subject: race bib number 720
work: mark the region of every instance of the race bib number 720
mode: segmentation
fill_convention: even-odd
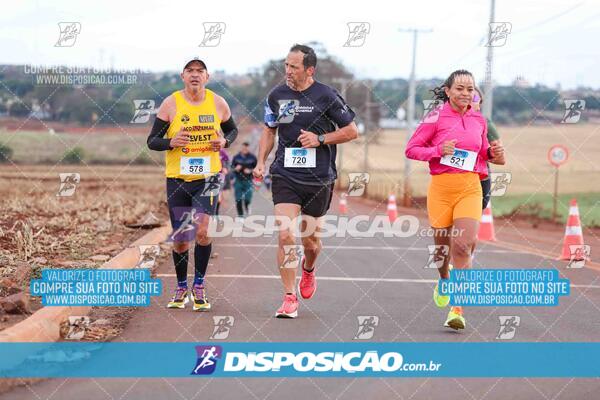
[[[316,148],[285,148],[284,167],[287,168],[314,168],[316,165]]]
[[[181,157],[180,166],[180,175],[192,175],[205,174],[210,173],[210,157]]]
[[[440,162],[441,164],[468,171],[473,171],[474,169],[477,157],[477,153],[461,149],[455,148],[453,154],[442,157]]]

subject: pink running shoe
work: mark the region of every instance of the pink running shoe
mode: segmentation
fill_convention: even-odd
[[[297,296],[293,294],[285,294],[284,301],[282,305],[276,312],[275,316],[278,318],[297,318],[298,301]]]
[[[312,298],[315,292],[317,287],[315,273],[315,268],[311,272],[307,272],[304,268],[305,259],[303,258],[301,263],[302,269],[302,274],[301,279],[298,286],[299,291],[303,299],[308,299]]]

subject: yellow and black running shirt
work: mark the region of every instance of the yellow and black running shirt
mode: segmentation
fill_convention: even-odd
[[[214,93],[208,89],[205,89],[205,99],[200,105],[191,105],[183,96],[181,90],[173,93],[176,103],[176,114],[167,131],[167,138],[173,138],[182,128],[189,133],[189,143],[185,147],[175,148],[166,152],[166,177],[182,179],[186,181],[192,181],[205,178],[221,171],[221,163],[218,151],[212,151],[210,141],[217,138],[217,132],[220,128],[221,121],[218,116],[214,100]]]

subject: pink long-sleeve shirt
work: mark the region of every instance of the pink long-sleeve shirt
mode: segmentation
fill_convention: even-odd
[[[478,153],[474,171],[479,174],[481,179],[487,178],[488,172],[487,164],[489,143],[487,139],[487,121],[479,112],[469,109],[462,115],[447,102],[429,113],[419,125],[408,142],[405,152],[406,158],[429,162],[430,174],[435,175],[445,173],[461,173],[466,171],[457,168],[441,164],[442,146],[445,141],[456,139],[455,147]]]

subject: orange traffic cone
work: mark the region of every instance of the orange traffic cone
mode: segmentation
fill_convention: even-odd
[[[347,215],[348,211],[347,202],[347,195],[346,193],[342,193],[340,197],[339,204],[339,214],[342,215]]]
[[[584,244],[582,233],[582,229],[576,199],[572,199],[570,203],[569,214],[567,222],[564,240],[563,244],[562,253],[559,259],[564,260],[571,260],[571,256],[570,245],[576,245],[583,246]],[[575,254],[575,261],[582,261],[585,257],[581,251]]]
[[[495,232],[493,222],[492,210],[491,205],[491,200],[483,211],[477,237],[478,237],[478,240],[485,241],[497,241],[495,236]]]
[[[393,223],[397,218],[398,215],[397,210],[396,199],[395,195],[391,194],[390,195],[388,199],[387,212],[389,220]]]

